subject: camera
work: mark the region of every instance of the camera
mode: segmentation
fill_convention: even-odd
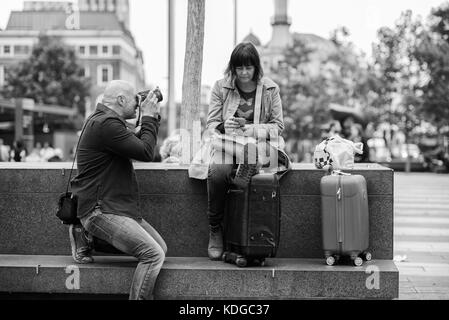
[[[142,102],[146,99],[151,90],[148,90],[144,91],[137,93],[138,105],[140,106]],[[159,103],[160,102],[163,100],[163,96],[159,88],[157,86],[153,91],[153,92],[156,96]]]

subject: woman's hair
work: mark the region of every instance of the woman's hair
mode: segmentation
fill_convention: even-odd
[[[260,60],[259,54],[257,50],[253,44],[249,42],[244,42],[237,45],[232,52],[230,60],[226,70],[225,71],[225,75],[232,76],[236,76],[236,68],[243,66],[254,66],[255,68],[254,76],[253,81],[257,81],[263,77],[263,71]]]

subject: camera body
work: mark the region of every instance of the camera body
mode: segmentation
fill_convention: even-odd
[[[147,91],[142,91],[138,93],[137,94],[139,107],[141,104],[147,97],[151,90],[145,90]],[[159,103],[160,102],[163,100],[163,96],[159,88],[157,86],[153,91],[153,92],[156,96]]]

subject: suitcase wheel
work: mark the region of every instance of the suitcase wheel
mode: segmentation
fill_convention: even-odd
[[[326,258],[326,264],[330,266],[334,265],[336,260],[333,256],[330,256]]]
[[[265,266],[265,259],[263,258],[257,258],[253,260],[252,263],[259,266]]]
[[[227,262],[230,261],[229,258],[230,253],[226,251],[222,254],[222,258],[221,256],[223,262]]]
[[[241,256],[240,256],[236,258],[235,262],[238,267],[246,267],[247,265],[247,259]]]
[[[354,266],[362,266],[363,262],[363,259],[360,257],[356,257],[353,261]]]

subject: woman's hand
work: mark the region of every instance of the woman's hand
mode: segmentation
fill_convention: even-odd
[[[230,117],[232,118],[227,119],[224,124],[225,132],[227,134],[233,133],[234,132],[238,129],[242,127],[241,126],[238,122],[234,120],[234,117]]]
[[[246,125],[242,128],[243,130],[243,135],[249,137],[254,137],[254,126],[250,125]]]

